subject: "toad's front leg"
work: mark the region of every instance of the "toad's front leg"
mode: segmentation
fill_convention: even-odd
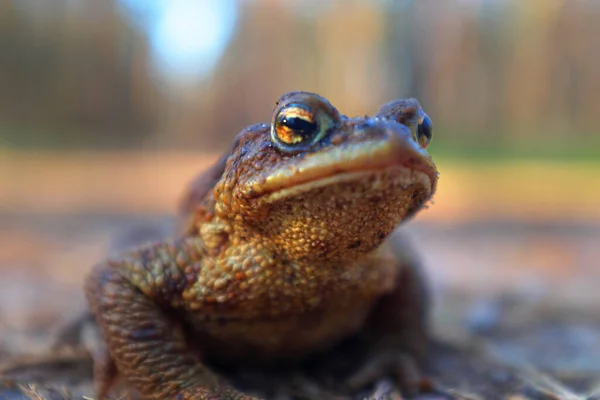
[[[172,243],[159,243],[131,253],[119,261],[107,262],[96,267],[86,281],[86,295],[99,326],[110,357],[121,374],[140,391],[145,399],[249,400],[255,399],[228,386],[202,363],[188,348],[174,321],[169,318],[168,313],[184,309],[182,293],[188,283],[194,280],[200,258],[201,245],[196,239],[188,238]],[[97,365],[96,386],[99,398],[104,398],[110,387],[109,374],[101,373],[102,366],[112,364],[105,359],[96,361],[102,365]]]
[[[359,337],[362,341],[368,353],[366,362],[348,379],[347,383],[350,388],[355,390],[374,382],[387,375],[393,377],[404,390],[412,394],[418,390],[421,379],[421,368],[425,358],[429,341],[427,329],[427,323],[429,311],[429,298],[426,284],[418,259],[414,256],[408,243],[401,236],[392,236],[393,247],[400,271],[396,279],[394,290],[381,298],[373,309]]]

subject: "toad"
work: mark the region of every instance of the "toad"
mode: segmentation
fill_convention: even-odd
[[[347,376],[347,387],[362,388],[381,376],[391,375],[407,386],[415,386],[427,346],[428,299],[417,261],[409,248],[392,239],[393,230],[424,207],[434,194],[438,178],[436,167],[426,150],[432,136],[432,122],[415,99],[395,100],[383,106],[373,117],[346,117],[320,95],[304,92],[293,92],[283,95],[276,104],[270,123],[255,124],[238,133],[229,151],[190,185],[181,204],[181,227],[173,240],[148,244],[97,265],[86,279],[85,292],[106,347],[105,357],[96,358],[95,378],[98,397],[105,397],[117,372],[124,376],[146,399],[257,399],[239,390],[209,366],[210,359],[222,365],[275,365],[280,362],[303,360],[328,351],[350,337],[359,338],[369,357]]]

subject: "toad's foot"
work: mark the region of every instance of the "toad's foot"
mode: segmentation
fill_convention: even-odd
[[[346,385],[350,390],[355,391],[380,381],[382,377],[389,376],[395,379],[405,393],[411,395],[418,393],[422,380],[422,375],[416,361],[413,356],[406,352],[399,350],[392,350],[390,351],[381,351],[376,353],[367,360],[367,362],[351,375],[346,381]]]
[[[177,400],[263,400],[259,398],[249,396],[230,388],[224,386],[220,389],[209,390],[202,388],[186,390],[178,394],[175,398]]]

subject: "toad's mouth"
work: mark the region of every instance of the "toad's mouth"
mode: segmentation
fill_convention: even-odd
[[[396,182],[399,188],[403,190],[409,190],[412,186],[417,185],[422,186],[425,190],[425,197],[428,198],[433,194],[432,182],[428,175],[420,171],[401,166],[391,166],[384,169],[361,170],[363,171],[337,173],[331,176],[310,181],[277,190],[266,195],[267,202],[272,203],[320,188],[324,188],[347,183],[350,184],[368,180],[371,177],[380,176],[384,176],[383,172],[390,171],[398,178]],[[384,187],[379,180],[375,179],[372,186],[366,190],[375,189],[384,190]]]
[[[393,169],[401,176],[401,184],[404,188],[414,184],[420,184],[424,186],[430,197],[435,191],[438,177],[438,173],[434,163],[424,150],[415,142],[401,138],[389,138],[385,140],[376,140],[336,147],[312,154],[285,168],[281,168],[268,176],[261,181],[251,182],[249,187],[254,196],[259,197],[267,196],[272,200],[284,198],[314,188],[360,179],[366,175]]]

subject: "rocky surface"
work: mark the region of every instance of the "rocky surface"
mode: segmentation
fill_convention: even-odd
[[[598,312],[600,275],[600,226],[559,222],[532,223],[486,220],[463,225],[416,221],[411,226],[412,239],[423,255],[435,295],[434,329],[436,343],[430,358],[429,383],[435,390],[421,396],[422,400],[447,399],[600,399],[600,316]],[[70,215],[62,216],[5,214],[0,216],[0,374],[0,399],[92,399],[91,364],[88,354],[79,348],[51,352],[50,348],[58,330],[86,309],[80,287],[82,280],[91,265],[119,247],[133,244],[145,238],[168,235],[171,220],[165,216],[127,217],[120,215]],[[322,398],[326,395],[301,380],[284,384],[277,398],[295,398],[289,394],[300,388],[305,398]],[[403,397],[388,383],[383,381],[365,398],[398,399]]]

